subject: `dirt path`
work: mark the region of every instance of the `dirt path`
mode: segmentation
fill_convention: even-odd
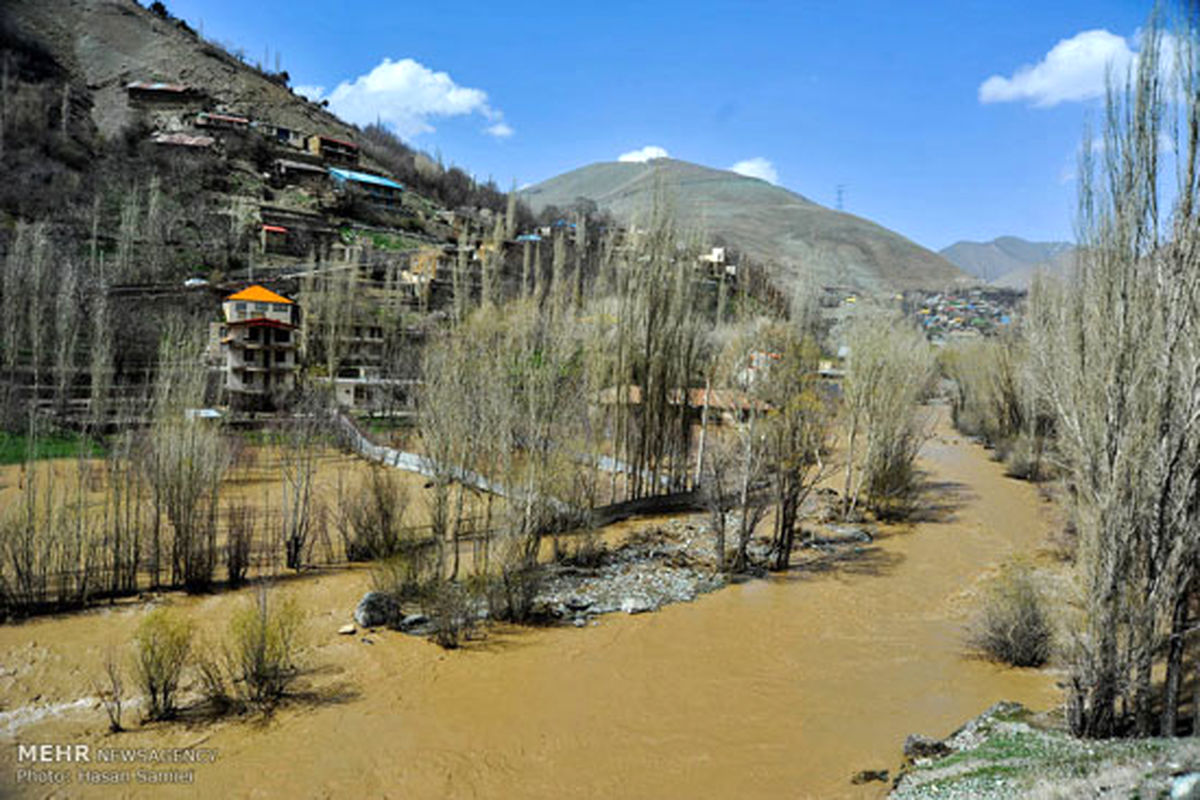
[[[73,710],[8,734],[0,716],[0,778],[11,783],[17,742],[80,742],[102,747],[201,745],[218,751],[216,764],[195,766],[195,786],[204,796],[253,797],[850,797],[879,797],[883,785],[853,787],[848,780],[857,770],[895,767],[904,735],[917,731],[940,736],[1000,698],[1046,708],[1058,700],[1051,673],[1004,669],[962,656],[962,631],[982,576],[1009,555],[1041,546],[1050,525],[1049,508],[1028,484],[1007,479],[984,451],[953,433],[943,419],[923,456],[938,507],[932,520],[889,531],[862,558],[834,570],[742,584],[654,614],[604,617],[595,628],[495,631],[486,641],[456,653],[395,633],[349,638],[334,635],[368,582],[364,571],[330,574],[288,584],[309,610],[313,697],[267,721],[165,726],[108,737],[99,709]],[[126,641],[143,609],[135,606],[0,628],[2,712],[31,703],[69,703],[86,694],[107,641]],[[211,629],[221,626],[241,596],[172,599]],[[131,786],[85,792],[76,783],[66,796],[186,792],[190,790]]]

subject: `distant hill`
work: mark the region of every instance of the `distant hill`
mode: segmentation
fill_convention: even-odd
[[[942,256],[966,272],[990,284],[1007,288],[1027,289],[1037,271],[1060,275],[1065,273],[1071,262],[1075,248],[1068,242],[1032,242],[1013,236],[1003,236],[988,242],[960,241],[940,251]]]
[[[853,286],[865,290],[891,290],[911,288],[936,288],[966,280],[966,275],[943,258],[896,233],[861,217],[831,210],[790,191],[755,178],[672,159],[657,159],[643,163],[601,162],[577,169],[527,188],[520,193],[536,212],[550,205],[567,208],[581,198],[587,198],[625,223],[633,222],[648,212],[659,179],[667,191],[682,226],[716,237],[753,258],[773,265],[775,279],[785,289],[809,272],[819,285]]]

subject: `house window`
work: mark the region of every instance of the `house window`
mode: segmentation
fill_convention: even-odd
[[[268,312],[268,303],[255,303],[255,309],[256,313],[264,314]]]
[[[288,343],[290,340],[290,332],[285,330],[276,330],[276,341],[280,343]]]
[[[286,362],[286,351],[276,351],[276,362],[281,364]]]
[[[257,342],[259,339],[259,332],[257,328],[251,328],[248,332],[248,340],[252,342]]]
[[[239,302],[235,304],[235,308],[236,316],[240,317],[245,315],[247,308],[247,304],[244,302]]]

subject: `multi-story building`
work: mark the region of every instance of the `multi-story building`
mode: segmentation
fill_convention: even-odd
[[[325,135],[316,134],[308,136],[307,143],[307,151],[327,162],[350,165],[356,165],[359,160],[359,148],[357,144]]]
[[[291,300],[258,285],[253,285],[226,298],[223,304],[224,321],[219,325],[218,340],[229,405],[235,408],[267,409],[276,407],[296,386],[299,314],[298,306]]]

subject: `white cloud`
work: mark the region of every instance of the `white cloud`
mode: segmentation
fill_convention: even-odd
[[[991,76],[980,85],[978,93],[980,103],[1006,102],[1027,100],[1036,107],[1050,107],[1063,102],[1086,100],[1104,96],[1108,71],[1113,70],[1114,77],[1120,77],[1134,63],[1136,56],[1125,39],[1105,29],[1085,31],[1059,42],[1035,65],[1023,65],[1009,78],[998,75]]]
[[[660,158],[668,158],[669,155],[667,150],[659,146],[652,145],[648,145],[640,149],[621,154],[618,158],[618,162],[626,162],[641,163]]]
[[[486,127],[485,132],[494,137],[499,138],[507,138],[512,136],[515,132],[513,128],[506,123],[501,122]]]
[[[298,85],[293,87],[293,92],[297,95],[302,96],[314,102],[319,102],[324,94],[324,87],[320,86],[304,85]]]
[[[380,121],[389,125],[403,138],[410,138],[436,130],[430,122],[435,118],[479,114],[492,124],[484,130],[491,135],[500,137],[511,136],[514,130],[503,121],[503,113],[489,105],[487,93],[481,89],[459,86],[446,72],[436,72],[411,59],[395,61],[387,58],[369,72],[350,81],[343,81],[326,96],[332,111],[344,119],[362,125]]]
[[[760,179],[772,184],[778,184],[779,178],[777,170],[770,160],[762,157],[755,157],[740,161],[729,167],[730,171],[749,177]]]

